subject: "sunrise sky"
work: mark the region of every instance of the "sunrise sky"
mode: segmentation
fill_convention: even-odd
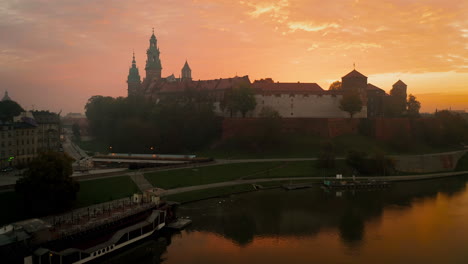
[[[161,52],[163,76],[179,75],[186,58],[191,66],[193,79],[209,79],[248,75],[252,80],[269,77],[282,82],[316,82],[324,89],[350,71],[356,62],[356,69],[369,77],[369,82],[388,91],[393,83],[401,79],[408,85],[409,93],[415,94],[422,103],[422,111],[431,112],[437,108],[468,109],[468,1],[464,0],[329,0],[230,1],[226,0],[121,0],[97,1],[75,0],[1,0],[0,5],[0,92],[2,97],[5,90],[26,109],[47,109],[58,112],[82,112],[87,99],[93,95],[126,96],[127,89],[126,79],[134,48],[141,77],[144,77],[145,54],[153,26]]]

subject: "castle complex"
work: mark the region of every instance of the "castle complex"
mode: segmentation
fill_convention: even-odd
[[[384,113],[385,102],[390,103],[388,99],[394,96],[403,106],[406,102],[407,86],[400,80],[394,84],[390,96],[381,88],[368,83],[366,76],[354,70],[342,77],[340,90],[325,90],[315,83],[280,83],[268,78],[251,82],[248,76],[209,80],[193,80],[191,70],[187,61],[182,68],[180,78],[176,78],[173,74],[165,78],[162,77],[162,65],[159,57],[160,53],[154,31],[150,38],[150,44],[147,50],[147,57],[145,69],[146,77],[141,81],[134,54],[128,77],[128,96],[143,96],[157,102],[161,98],[169,96],[176,96],[187,89],[208,92],[214,99],[215,112],[222,116],[230,116],[229,110],[222,108],[222,102],[225,96],[225,92],[242,85],[248,85],[253,88],[257,104],[255,109],[246,115],[250,117],[258,117],[263,108],[268,107],[277,111],[282,117],[295,118],[341,118],[348,117],[348,113],[340,110],[339,106],[344,94],[351,91],[358,93],[363,103],[362,111],[353,115],[358,118],[375,117],[382,117]]]

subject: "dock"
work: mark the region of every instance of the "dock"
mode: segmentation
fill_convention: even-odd
[[[305,183],[303,184],[286,184],[282,185],[282,188],[286,190],[291,190],[302,189],[309,188],[313,187],[313,184],[309,183]]]
[[[183,229],[192,223],[192,220],[188,219],[186,219],[178,218],[178,219],[174,221],[167,225],[167,227],[173,229],[177,230],[181,230]]]

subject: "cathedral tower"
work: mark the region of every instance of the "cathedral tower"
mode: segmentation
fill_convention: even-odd
[[[147,50],[147,58],[145,70],[146,70],[146,80],[150,82],[154,79],[161,79],[161,73],[162,69],[161,62],[159,57],[160,53],[159,49],[157,45],[157,40],[154,34],[154,30],[153,28],[153,33],[150,39],[150,45],[148,49]]]
[[[132,65],[130,69],[129,68],[129,73],[127,81],[128,87],[128,96],[136,95],[140,93],[141,91],[141,81],[138,68],[136,66],[135,55],[133,52],[133,56]]]
[[[187,62],[188,61],[186,61],[181,71],[182,75],[181,74],[182,81],[187,80],[192,80],[191,71],[191,70]]]

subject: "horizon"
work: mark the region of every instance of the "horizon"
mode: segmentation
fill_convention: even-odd
[[[28,110],[32,109],[83,113],[86,102],[92,95],[127,96],[126,79],[134,50],[139,74],[144,77],[145,54],[153,26],[161,53],[163,76],[178,75],[186,60],[191,67],[194,80],[225,78],[248,75],[251,81],[268,78],[281,82],[317,83],[326,91],[331,83],[351,71],[355,62],[356,69],[368,77],[368,82],[389,92],[392,84],[401,79],[408,85],[408,94],[414,94],[422,105],[421,112],[433,112],[437,109],[468,110],[468,62],[467,49],[468,27],[465,17],[468,5],[465,1],[446,1],[434,0],[424,3],[396,0],[383,4],[367,0],[334,2],[306,1],[245,1],[233,2],[225,0],[165,1],[159,3],[143,0],[137,4],[118,0],[110,7],[93,3],[50,1],[41,2],[25,1],[6,1],[0,9],[0,32],[7,37],[0,42],[0,92],[7,90],[11,98]]]

